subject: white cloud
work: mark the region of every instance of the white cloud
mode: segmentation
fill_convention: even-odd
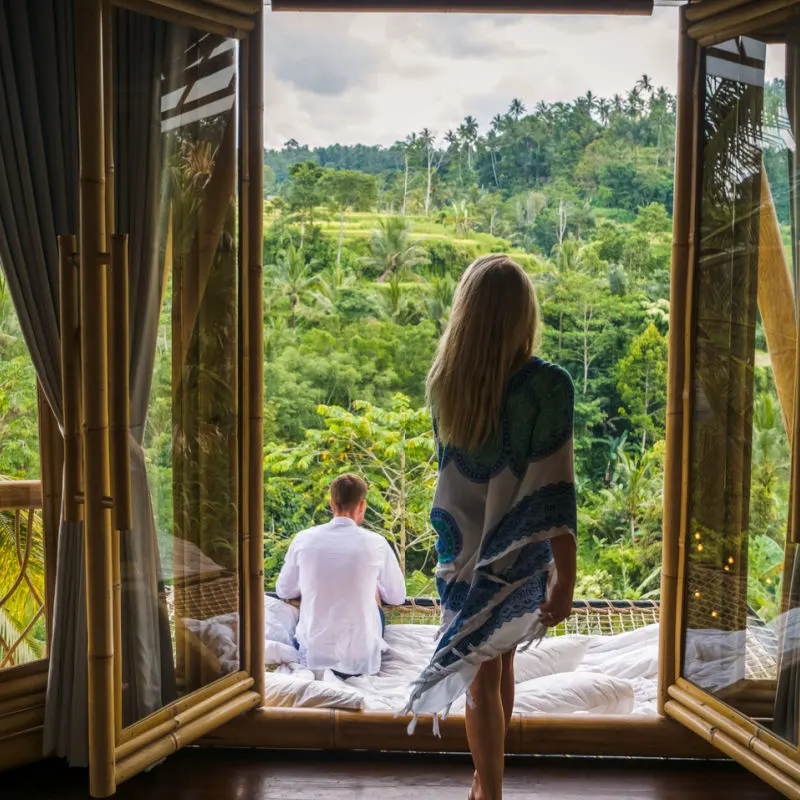
[[[483,129],[494,114],[504,111],[513,97],[519,97],[531,108],[539,101],[569,101],[590,89],[598,97],[627,91],[644,72],[657,84],[675,90],[677,73],[678,12],[676,8],[658,8],[652,17],[483,16],[479,15],[266,13],[265,27],[265,140],[269,147],[279,147],[291,137],[311,146],[335,143],[388,144],[426,126],[440,134],[458,125],[467,113],[477,117]]]

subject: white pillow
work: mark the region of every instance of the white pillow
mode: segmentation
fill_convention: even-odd
[[[286,664],[297,662],[298,656],[297,650],[292,646],[267,639],[265,642],[265,665]]]
[[[295,633],[299,618],[299,609],[279,599],[265,595],[264,601],[265,613],[265,637],[267,641],[277,642],[294,648]]]
[[[517,686],[514,711],[518,713],[566,714],[579,713],[606,714],[630,714],[634,707],[634,688],[629,682],[609,676],[587,672],[572,672],[555,674],[527,681]]]
[[[566,672],[572,672],[577,669],[583,659],[589,644],[589,637],[574,635],[568,635],[544,639],[539,645],[534,644],[523,652],[517,652],[515,659],[515,682],[520,683],[552,674]]]
[[[365,708],[364,698],[350,689],[343,683],[336,684],[304,679],[280,673],[268,673],[266,677],[264,706],[273,707],[317,708],[330,708],[359,711]]]
[[[183,618],[183,623],[187,629],[197,636],[200,641],[218,658],[224,671],[227,672],[238,668],[239,662],[238,631],[239,616],[236,612],[228,614],[221,615],[204,620],[196,620],[188,618]]]

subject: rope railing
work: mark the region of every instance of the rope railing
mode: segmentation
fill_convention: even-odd
[[[44,642],[36,635],[38,622],[43,621],[45,611],[44,592],[44,550],[42,516],[42,487],[39,481],[0,481],[0,668],[10,667],[35,660],[44,656]]]

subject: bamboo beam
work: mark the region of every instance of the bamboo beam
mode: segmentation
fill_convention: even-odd
[[[685,461],[683,457],[685,385],[686,381],[686,332],[689,265],[694,227],[692,223],[693,196],[696,191],[696,163],[695,129],[697,120],[695,92],[697,68],[697,45],[687,36],[685,14],[682,10],[678,64],[679,68],[672,249],[668,377],[662,553],[661,616],[659,666],[659,712],[663,714],[664,705],[668,698],[667,689],[675,680],[678,643],[675,621],[678,593],[683,475]]]
[[[421,720],[414,737],[407,736],[408,719],[399,719],[388,713],[338,711],[326,709],[298,709],[262,707],[208,733],[200,742],[200,746],[341,750],[361,749],[368,751],[394,750],[400,752],[469,752],[463,716],[453,716],[443,722],[441,740],[433,736],[430,721]],[[512,719],[506,752],[518,755],[570,755],[697,758],[719,758],[719,752],[673,720],[659,717],[639,718],[628,715],[516,715]]]
[[[22,695],[0,702],[0,717],[20,711],[35,708],[44,707],[46,699],[46,692],[42,691]]]
[[[15,510],[37,510],[43,507],[43,489],[41,481],[5,481],[0,484],[0,510],[8,511]]]
[[[234,685],[249,678],[248,674],[244,670],[236,673],[232,673],[187,696],[181,698],[149,715],[136,723],[124,729],[120,738],[119,746],[141,736],[148,731],[165,722]]]
[[[666,705],[667,713],[686,727],[706,740],[787,797],[800,799],[800,784],[753,752],[733,738],[679,702],[671,699]]]
[[[4,738],[0,742],[0,772],[27,764],[34,763],[41,760],[43,756],[43,727],[39,727]]]
[[[84,496],[88,649],[90,792],[94,797],[105,797],[114,793],[114,646],[112,584],[112,549],[110,512],[106,500],[110,493],[108,424],[107,301],[106,266],[104,127],[97,122],[104,119],[102,29],[102,0],[76,0],[76,14],[81,21],[76,30],[81,208],[81,275],[80,285],[82,318],[81,331],[84,472],[85,487]]]
[[[693,698],[706,707],[725,717],[746,731],[751,736],[757,736],[774,750],[793,759],[798,753],[796,746],[778,736],[746,716],[719,698],[701,689],[684,678],[678,678],[675,686],[669,691],[678,690]]]
[[[117,764],[115,775],[116,783],[121,783],[206,734],[238,715],[255,707],[260,703],[260,696],[253,692],[245,692],[203,716],[191,722],[156,741]]]
[[[686,19],[690,22],[698,22],[717,15],[718,14],[746,4],[751,2],[751,0],[702,0],[698,2],[691,3],[685,7],[685,11]]]
[[[653,0],[499,0],[495,3],[488,0],[293,0],[272,0],[271,7],[273,12],[289,11],[324,12],[396,12],[425,13],[500,13],[579,14],[652,15]]]
[[[47,687],[47,663],[42,661],[32,663],[38,666],[42,663],[45,668],[32,674],[28,673],[21,676],[14,680],[5,680],[0,683],[0,703],[9,700],[22,696],[26,696],[39,693],[45,691]]]
[[[250,16],[228,10],[220,6],[215,6],[196,0],[113,0],[114,5],[169,22],[182,25],[232,38],[243,39],[254,27],[254,22]]]
[[[63,508],[64,520],[68,522],[79,522],[82,518],[82,510],[76,499],[82,491],[82,455],[80,381],[80,327],[78,315],[78,276],[76,266],[77,243],[76,236],[59,236],[60,276],[60,342],[62,373],[62,400],[64,456],[64,495]]]
[[[115,755],[117,763],[123,761],[142,749],[180,729],[192,722],[211,713],[236,697],[247,692],[252,688],[253,678],[247,678],[239,681],[165,721],[143,732],[137,737],[129,740],[124,744],[116,748]]]
[[[800,14],[800,6],[796,0],[755,0],[757,1],[742,4],[692,24],[689,28],[689,35],[703,46],[708,46],[738,36],[747,34],[767,26],[786,21]]]
[[[252,638],[250,672],[255,681],[254,690],[263,698],[265,689],[264,652],[264,570],[263,559],[264,533],[263,412],[264,399],[263,348],[263,125],[264,109],[263,86],[263,8],[256,19],[256,27],[249,40],[248,61],[249,82],[248,159],[248,189],[249,266],[247,270],[249,323],[247,327],[249,367],[248,379],[249,395],[248,399],[249,465],[246,475],[248,486],[248,530],[250,538],[250,628]]]
[[[0,740],[4,737],[16,734],[44,725],[44,705],[20,710],[16,712],[0,717]]]
[[[693,713],[720,730],[726,735],[775,767],[800,784],[800,764],[796,758],[776,750],[760,737],[758,730],[752,730],[739,724],[740,720],[733,714],[726,715],[715,710],[685,690],[673,685],[670,690],[670,696]]]
[[[207,0],[208,4],[243,15],[250,16],[256,16],[263,10],[264,0]],[[255,28],[259,25],[256,19]]]

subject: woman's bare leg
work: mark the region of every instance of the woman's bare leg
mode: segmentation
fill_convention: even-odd
[[[513,712],[515,696],[515,685],[514,660],[516,651],[512,650],[502,656],[501,698],[503,707],[506,734],[508,730]]]
[[[473,703],[467,705],[466,716],[466,724],[467,736],[474,763],[479,790],[476,794],[478,800],[502,800],[502,785],[503,779],[506,724],[501,692],[503,665],[502,656],[481,665],[471,688]]]
[[[514,661],[515,649],[502,656],[502,670],[500,691],[506,737],[509,728],[514,706],[515,692]],[[475,800],[482,800],[484,796],[481,790],[480,782],[477,769],[476,768],[473,778],[473,785],[472,792]]]

